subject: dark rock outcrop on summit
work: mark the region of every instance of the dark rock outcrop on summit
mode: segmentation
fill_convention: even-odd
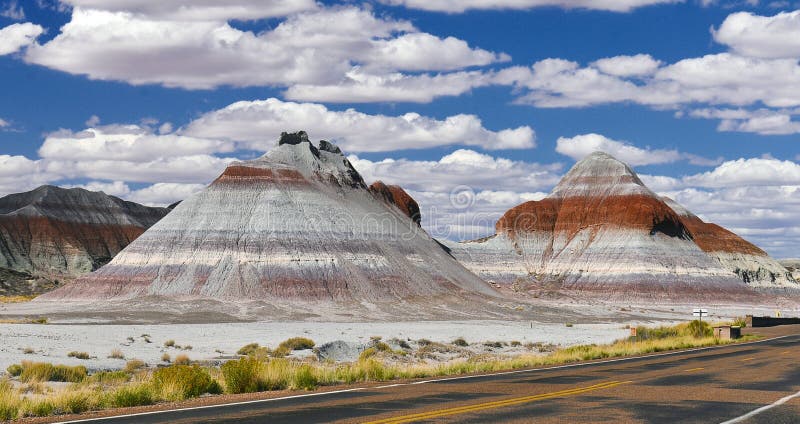
[[[94,270],[108,262],[120,251],[170,211],[166,208],[148,207],[107,195],[101,192],[93,192],[78,188],[66,189],[53,186],[42,186],[29,192],[8,195],[0,199],[0,267],[18,273],[54,280],[69,279]],[[8,276],[19,276],[9,272]]]

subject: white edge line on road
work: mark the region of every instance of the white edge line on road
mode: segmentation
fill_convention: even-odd
[[[58,422],[60,424],[80,423],[143,416],[175,412],[180,412],[251,404],[272,402],[284,400],[321,396],[374,389],[388,388],[409,385],[413,385],[467,379],[516,374],[596,365],[673,355],[721,348],[742,346],[772,341],[792,336],[786,335],[756,341],[718,346],[713,346],[674,351],[641,356],[612,359],[592,362],[585,362],[548,367],[499,372],[495,373],[472,375],[426,380],[409,383],[400,383],[371,387],[363,387],[296,395],[265,399],[192,407],[136,413]]]
[[[782,398],[771,404],[761,407],[739,417],[726,421],[720,424],[732,424],[741,422],[745,420],[761,413],[775,407],[783,404],[795,398],[800,397],[800,392]]]

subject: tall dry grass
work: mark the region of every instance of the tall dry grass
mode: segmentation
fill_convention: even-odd
[[[479,356],[444,363],[388,364],[380,360],[378,353],[392,354],[391,350],[368,355],[353,363],[309,362],[253,354],[236,360],[229,361],[218,367],[204,367],[197,365],[172,365],[155,369],[141,368],[141,362],[122,371],[100,372],[86,378],[85,368],[29,362],[24,362],[13,369],[26,381],[77,381],[60,391],[41,393],[34,396],[14,387],[6,380],[0,380],[0,420],[8,420],[30,416],[42,416],[80,412],[96,409],[145,405],[168,401],[178,401],[207,394],[228,393],[232,394],[286,389],[309,390],[324,386],[372,381],[383,381],[469,374],[555,365],[591,360],[646,354],[671,350],[725,344],[734,342],[709,337],[707,325],[688,323],[677,326],[637,329],[637,336],[604,345],[584,345],[565,348],[543,355],[530,354],[511,358]]]

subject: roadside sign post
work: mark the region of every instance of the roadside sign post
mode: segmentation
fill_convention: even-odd
[[[693,316],[698,317],[699,317],[699,320],[702,321],[702,317],[707,316],[708,316],[708,311],[707,309],[697,308],[698,309],[693,309]]]

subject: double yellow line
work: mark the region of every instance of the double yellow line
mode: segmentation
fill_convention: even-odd
[[[394,424],[405,423],[448,416],[504,407],[511,406],[553,398],[575,395],[602,389],[605,389],[633,382],[631,381],[611,381],[603,383],[585,387],[576,388],[530,396],[509,399],[472,405],[467,406],[443,409],[420,413],[389,418],[370,422],[366,424]]]

